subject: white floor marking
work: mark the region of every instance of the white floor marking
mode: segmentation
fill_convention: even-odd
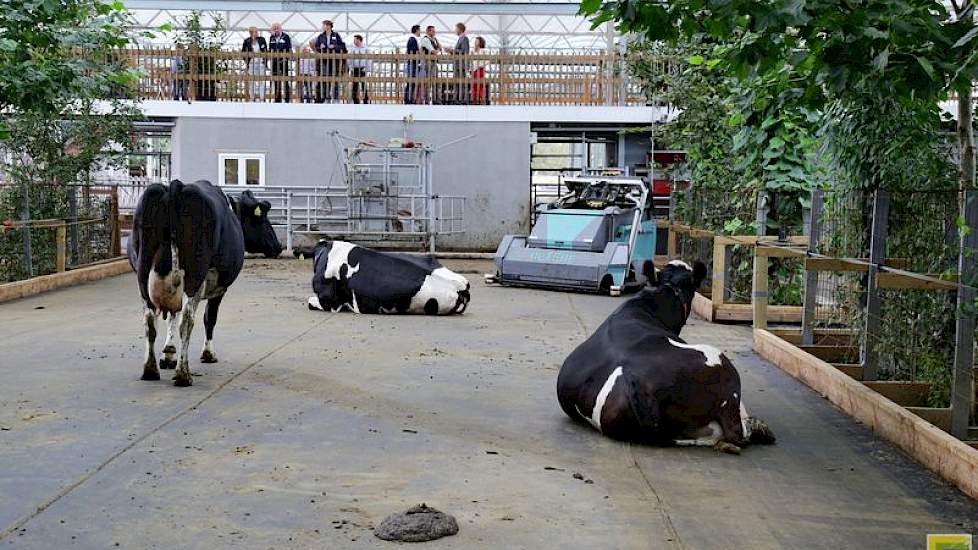
[[[622,367],[618,366],[610,375],[597,395],[591,416],[588,420],[597,430],[601,431],[601,416],[603,407],[616,382],[617,378],[622,375]]]
[[[722,352],[718,349],[712,346],[708,345],[684,344],[671,339],[668,340],[672,345],[680,348],[698,351],[706,357],[706,366],[720,366]]]

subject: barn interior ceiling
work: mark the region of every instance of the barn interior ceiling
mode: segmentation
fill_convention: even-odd
[[[278,1],[260,0],[130,0],[125,3],[130,12],[131,27],[135,30],[153,32],[154,36],[141,39],[144,44],[164,45],[172,42],[174,33],[180,32],[183,19],[193,10],[204,11],[204,26],[213,26],[216,17],[224,21],[228,46],[236,46],[247,34],[247,28],[254,26],[266,33],[272,22],[280,22],[296,43],[310,40],[318,33],[323,19],[332,19],[336,31],[345,36],[357,33],[364,35],[368,45],[376,51],[392,51],[403,49],[412,24],[435,25],[442,36],[450,36],[456,22],[465,22],[469,36],[483,36],[490,48],[515,52],[536,52],[602,50],[617,46],[618,36],[610,24],[592,30],[591,21],[577,15],[579,3],[554,0],[482,1],[462,0],[404,1],[344,0],[340,1],[322,0]],[[167,23],[175,30],[163,32],[159,29]]]

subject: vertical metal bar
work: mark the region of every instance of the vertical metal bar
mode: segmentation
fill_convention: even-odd
[[[951,395],[951,434],[960,439],[966,439],[971,418],[974,416],[975,401],[974,378],[974,353],[976,320],[975,299],[976,253],[978,249],[978,190],[966,190],[963,195],[963,215],[967,229],[961,237],[960,243],[955,352],[954,359],[954,370]]]
[[[758,193],[756,205],[756,236],[763,236],[767,234],[767,223],[769,196],[766,191],[759,191]]]
[[[801,337],[801,345],[812,345],[814,341],[814,326],[817,302],[818,282],[818,271],[805,271],[805,286],[803,298],[802,330]],[[809,244],[808,249],[809,255],[816,252],[822,229],[821,215],[825,193],[820,189],[815,189],[812,195],[809,228]]]
[[[877,190],[874,195],[874,200],[868,276],[867,281],[867,291],[864,338],[862,344],[862,354],[863,380],[868,381],[878,380],[878,355],[875,346],[880,330],[880,312],[881,306],[877,278],[879,271],[885,260],[885,243],[888,231],[889,195],[885,190]]]
[[[760,243],[754,247],[753,254],[752,303],[753,319],[753,327],[756,329],[766,329],[768,325],[768,267],[769,261],[768,257],[760,254],[761,250]]]
[[[77,186],[71,184],[68,189],[69,220],[71,224],[68,235],[70,244],[70,259],[71,263],[76,264],[80,263],[79,250],[79,231],[77,223],[78,217]]]
[[[24,267],[26,278],[33,278],[33,265],[31,244],[30,207],[29,186],[25,183],[23,186],[22,208],[21,219],[23,223],[23,255]]]
[[[287,249],[291,252],[293,248],[292,212],[292,206],[293,192],[289,191],[286,195],[286,231]]]
[[[56,272],[60,273],[66,271],[66,227],[63,222],[56,227]]]

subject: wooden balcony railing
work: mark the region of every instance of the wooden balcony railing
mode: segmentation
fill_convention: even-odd
[[[119,51],[126,64],[143,71],[133,95],[142,99],[195,101],[272,102],[363,102],[365,94],[369,103],[390,104],[547,105],[645,105],[641,89],[624,74],[624,58],[619,55],[587,54],[492,54],[464,55],[442,54],[432,56],[391,53],[353,54],[321,54],[312,52],[266,53],[140,48]]]

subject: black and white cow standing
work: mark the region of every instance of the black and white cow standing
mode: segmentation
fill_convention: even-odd
[[[235,201],[233,197],[229,197],[233,208],[241,224],[243,232],[245,251],[249,253],[263,254],[266,258],[275,258],[279,256],[283,248],[268,218],[268,213],[271,208],[271,204],[268,200],[258,201],[250,190],[243,192]]]
[[[646,289],[622,305],[583,343],[567,357],[558,375],[557,388],[559,402],[565,413],[575,420],[588,423],[611,438],[652,444],[712,446],[724,452],[739,453],[741,447],[749,443],[774,443],[774,436],[764,423],[749,416],[743,404],[740,376],[728,358],[714,346],[686,344],[678,335],[687,320],[695,290],[705,277],[706,267],[698,261],[693,269],[682,261],[671,261],[657,276],[657,286]]]
[[[131,266],[136,271],[140,292],[146,308],[144,317],[147,346],[142,380],[159,380],[160,374],[155,360],[156,316],[162,313],[169,323],[167,337],[158,367],[165,369],[177,368],[174,378],[176,386],[191,386],[192,382],[188,359],[188,349],[197,305],[207,299],[204,317],[206,339],[201,358],[204,363],[217,362],[213,347],[213,332],[219,308],[226,291],[240,273],[244,259],[244,246],[241,226],[227,198],[220,189],[205,180],[186,185],[175,179],[169,186],[155,184],[148,187],[140,198],[134,217],[133,231],[128,244],[128,255]],[[179,327],[180,355],[174,343]]]
[[[313,275],[312,285],[315,295],[308,299],[309,308],[328,311],[338,311],[345,309],[358,313],[410,313],[436,315],[463,313],[470,299],[469,283],[464,277],[445,268],[433,257],[380,252],[342,241],[322,240],[314,248]]]

